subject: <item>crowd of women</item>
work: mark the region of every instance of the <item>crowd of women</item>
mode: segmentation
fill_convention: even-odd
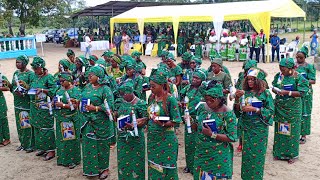
[[[66,59],[60,60],[55,75],[48,73],[45,60],[40,57],[34,57],[31,64],[32,70],[28,70],[29,57],[20,55],[16,60],[16,70],[10,82],[4,74],[1,74],[0,95],[0,136],[1,146],[7,146],[10,142],[6,101],[2,92],[11,91],[14,97],[14,105],[17,130],[21,146],[16,149],[30,153],[37,150],[35,156],[43,156],[46,162],[57,156],[57,165],[73,168],[82,162],[84,176],[97,176],[101,179],[108,178],[109,170],[110,148],[117,148],[118,179],[154,179],[178,179],[177,161],[179,140],[177,134],[179,126],[184,125],[186,166],[184,172],[193,174],[194,179],[232,179],[233,171],[233,143],[239,139],[238,151],[242,153],[241,179],[263,179],[266,153],[270,126],[274,125],[273,156],[275,160],[285,160],[292,164],[299,155],[299,144],[306,143],[306,136],[311,133],[312,85],[316,80],[314,65],[307,63],[308,50],[305,46],[296,54],[296,62],[293,58],[282,59],[279,63],[279,72],[275,76],[270,87],[266,80],[267,73],[258,67],[255,60],[245,60],[237,81],[233,83],[229,72],[219,55],[211,58],[211,65],[207,70],[201,67],[202,59],[187,52],[182,55],[182,62],[177,64],[174,56],[166,51],[161,53],[161,60],[156,69],[152,69],[150,76],[146,75],[146,66],[140,58],[142,53],[135,51],[130,55],[120,56],[109,51],[104,52],[102,58],[92,55],[87,59],[83,56],[76,57],[72,50],[68,50]],[[234,104],[231,110],[227,105],[228,97]],[[152,94],[147,98],[146,92],[150,90]],[[276,95],[274,99],[269,89]],[[144,163],[148,163],[147,170]]]

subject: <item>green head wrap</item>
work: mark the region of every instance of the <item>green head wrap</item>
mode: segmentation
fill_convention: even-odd
[[[29,58],[25,55],[21,55],[16,58],[17,61],[21,61],[23,63],[21,64],[27,65],[29,62]]]
[[[223,62],[221,58],[213,58],[215,59],[211,59],[211,63],[213,63],[218,64],[221,68],[223,66]]]
[[[165,84],[167,83],[168,73],[169,73],[167,68],[160,68],[156,69],[152,69],[152,71],[150,77],[150,81],[152,81],[158,84]]]
[[[246,60],[248,61],[244,61],[246,62],[244,66],[244,70],[246,71],[250,69],[251,68],[256,68],[257,66],[257,61],[255,60]]]
[[[215,98],[219,98],[224,97],[223,92],[223,88],[221,84],[216,84],[216,85],[208,90],[207,89],[204,93],[205,96],[209,96]]]
[[[59,74],[59,78],[65,79],[65,80],[69,82],[73,82],[73,75],[71,73],[67,72],[63,72]]]
[[[68,57],[72,55],[75,55],[74,51],[70,49],[68,49],[67,54]]]
[[[107,65],[105,60],[100,58],[96,61],[96,63],[94,64],[104,67],[102,68],[106,68]]]
[[[193,55],[191,53],[187,52],[185,52],[182,56],[182,60],[185,61],[190,61],[193,57]]]
[[[132,80],[128,80],[120,86],[118,90],[126,94],[130,94],[134,92],[134,82]]]
[[[135,69],[136,64],[136,60],[134,59],[130,56],[126,56],[123,58],[124,60],[122,64],[125,68],[134,69]]]
[[[46,63],[45,62],[41,57],[37,56],[33,58],[33,63],[32,61],[31,65],[33,68],[37,68],[40,67],[45,68]]]
[[[161,52],[160,56],[163,57],[167,58],[167,57],[169,54],[169,52],[164,50],[164,51]]]
[[[191,61],[195,61],[196,63],[196,64],[200,66],[202,63],[202,59],[200,58],[201,57],[193,56],[191,60]]]
[[[109,51],[105,51],[102,55],[103,56],[105,56],[109,58],[113,56],[115,54],[113,52],[108,50]]]
[[[89,58],[89,60],[96,62],[98,59],[95,55],[90,55]]]
[[[122,60],[122,59],[119,55],[115,54],[110,57],[118,64],[121,64]]]
[[[304,57],[308,57],[309,52],[308,47],[305,46],[301,47],[301,48],[298,52],[298,53],[302,53],[306,56]]]
[[[78,59],[82,64],[82,65],[87,67],[89,64],[88,60],[86,59],[84,55],[79,55],[81,56],[77,57],[77,61]]]
[[[195,76],[199,77],[202,81],[206,81],[206,76],[205,71],[204,73],[201,69],[198,69],[194,72],[193,76]]]
[[[264,72],[257,68],[250,68],[248,71],[247,76],[250,76],[258,78],[256,79],[264,80],[266,78],[266,74]]]
[[[103,84],[105,75],[105,73],[103,69],[104,68],[102,68],[99,66],[94,66],[90,68],[89,73],[89,74],[92,73],[98,77],[99,78],[98,81],[99,84]]]
[[[70,69],[69,66],[70,68],[71,64],[67,59],[61,59],[59,62],[59,64],[63,66],[64,69]]]
[[[134,57],[139,57],[143,54],[142,53],[135,50],[135,51],[132,52],[131,56]]]
[[[283,58],[282,60],[281,58],[279,65],[285,67],[290,68],[288,69],[292,69],[294,67],[295,63],[293,58]]]
[[[143,68],[145,68],[141,65],[136,64],[135,71],[141,73]]]
[[[167,60],[171,60],[176,61],[176,60],[173,54],[171,53],[169,53],[166,58]]]

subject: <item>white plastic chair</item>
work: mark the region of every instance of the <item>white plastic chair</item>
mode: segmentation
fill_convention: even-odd
[[[292,41],[286,48],[286,53],[288,56],[292,58],[297,53],[298,49],[298,43],[299,45],[300,41]]]
[[[169,50],[170,54],[171,52],[176,58],[176,51],[175,51],[177,47],[177,44],[172,44],[171,47],[173,46],[174,48],[174,50]]]
[[[285,58],[287,58],[286,49],[286,45],[280,45],[280,51],[279,49],[280,53],[279,51],[280,57],[280,59]]]

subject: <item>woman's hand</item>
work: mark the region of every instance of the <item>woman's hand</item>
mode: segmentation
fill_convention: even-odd
[[[244,91],[243,90],[239,90],[237,89],[235,93],[235,98],[238,102],[240,98],[244,95]]]
[[[243,106],[242,109],[243,112],[255,112],[256,110],[256,108],[252,106],[248,105],[249,106]]]
[[[44,89],[40,88],[37,88],[37,90],[36,94],[44,93],[47,94],[47,93]]]
[[[210,127],[206,124],[205,123],[203,127],[202,125],[202,133],[207,136],[211,137],[212,133],[213,133]]]
[[[289,95],[289,93],[290,91],[285,90],[281,90],[279,93],[277,90],[277,94],[281,96],[288,95]]]
[[[126,129],[130,129],[130,130],[134,129],[134,125],[131,123],[127,123],[126,121],[126,125],[123,127]]]
[[[184,85],[189,84],[189,81],[187,80],[182,80],[181,84],[182,83]]]
[[[91,105],[86,105],[85,107],[87,111],[96,111],[96,106],[89,104]]]
[[[145,118],[141,118],[137,119],[137,125],[138,127],[142,127],[147,123],[147,119]]]
[[[65,103],[60,102],[56,102],[55,105],[57,107],[58,107],[62,108],[64,104]]]

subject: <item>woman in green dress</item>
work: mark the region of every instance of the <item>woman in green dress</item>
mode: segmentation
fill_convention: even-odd
[[[142,88],[143,90],[142,84],[143,86],[143,80],[142,76],[138,73],[134,72],[136,71],[136,62],[133,58],[129,57],[126,63],[125,68],[126,73],[125,75],[121,77],[121,83],[119,84],[121,87],[122,83],[123,83],[128,80],[133,80],[134,84],[134,92],[137,97],[140,98],[142,94]]]
[[[16,66],[18,70],[15,71],[12,80],[12,91],[14,98],[14,104],[15,112],[16,124],[20,146],[16,149],[17,151],[24,150],[28,153],[33,151],[34,145],[34,141],[33,130],[30,124],[30,96],[25,92],[20,92],[15,80],[15,77],[17,77],[20,86],[27,90],[28,90],[31,83],[34,77],[34,72],[26,68],[29,62],[29,58],[25,55],[23,55],[16,58]]]
[[[195,56],[203,58],[202,57],[202,50],[203,40],[200,36],[199,38],[199,34],[196,34],[194,38],[195,50]]]
[[[176,59],[175,59],[173,54],[171,53],[170,52],[165,61],[166,65],[167,64],[169,72],[168,77],[169,75],[169,81],[174,84],[175,84],[178,88],[182,80],[182,69],[181,67],[176,65],[175,63]]]
[[[11,86],[8,80],[5,76],[1,74],[2,78],[2,82],[0,88],[0,147],[6,146],[11,143],[10,138],[9,126],[8,121],[7,113],[8,109],[7,107],[6,100],[3,93],[5,91],[10,91],[10,86]]]
[[[236,141],[237,137],[237,133],[236,118],[234,112],[226,106],[221,84],[217,83],[218,84],[210,84],[204,94],[205,104],[200,105],[197,114],[198,117],[197,122],[198,134],[196,137],[196,147],[194,159],[194,179],[199,180],[208,178],[215,179],[232,179],[233,171],[233,145],[230,143]],[[211,123],[207,122],[211,120]]]
[[[118,179],[121,180],[130,179],[134,179],[145,180],[145,146],[144,127],[147,121],[147,106],[145,101],[140,99],[134,95],[134,81],[130,80],[121,85],[119,89],[121,98],[121,103],[115,114],[119,118],[129,115],[131,123],[126,123],[123,129],[118,128],[117,152],[118,162]],[[132,111],[133,111],[137,122],[137,126],[138,130],[136,135],[134,130],[133,115]]]
[[[63,72],[70,72],[69,68],[71,64],[67,59],[61,59],[59,62],[58,67],[58,71],[54,74],[53,78],[54,77],[57,87],[60,87],[61,86],[59,78],[59,75]]]
[[[311,134],[311,116],[313,100],[313,92],[312,85],[316,83],[316,70],[313,64],[310,64],[305,61],[306,57],[308,57],[308,48],[304,46],[298,51],[296,55],[297,63],[297,67],[296,71],[303,75],[308,81],[309,83],[309,90],[303,98],[302,96],[302,101],[303,109],[301,125],[301,133],[300,144],[302,144],[306,143],[306,136]]]
[[[76,165],[80,164],[81,159],[80,144],[80,126],[79,119],[76,102],[80,98],[81,90],[77,87],[73,85],[74,80],[72,74],[68,72],[62,72],[59,76],[61,87],[57,91],[55,97],[60,99],[60,101],[54,101],[55,109],[54,114],[56,122],[56,135],[57,157],[57,165],[68,167],[72,170]],[[69,95],[69,100],[67,99],[67,95]]]
[[[248,47],[248,40],[246,36],[246,34],[242,34],[241,37],[239,44],[240,44],[239,53],[239,61],[245,61],[249,58],[247,58],[248,51],[247,53]]]
[[[178,150],[178,140],[174,130],[181,122],[181,118],[177,101],[175,97],[168,93],[169,89],[167,80],[168,76],[168,72],[167,69],[161,68],[152,70],[150,78],[150,85],[152,94],[149,98],[148,105],[148,111],[149,115],[147,144],[148,162],[148,179],[178,180],[178,170],[177,166]]]
[[[187,51],[186,46],[186,38],[185,34],[181,31],[180,32],[177,40],[178,44],[177,51],[178,52],[178,56],[181,56]]]
[[[180,91],[181,98],[180,103],[184,106],[181,106],[181,112],[186,112],[186,108],[187,108],[189,113],[189,117],[187,117],[185,113],[184,114],[184,119],[189,118],[190,118],[191,124],[191,134],[189,130],[189,133],[188,130],[187,123],[185,123],[185,134],[184,132],[185,140],[185,148],[186,162],[186,166],[184,170],[185,173],[193,173],[194,168],[193,166],[194,162],[195,142],[195,138],[197,134],[196,123],[196,110],[195,108],[202,99],[202,94],[204,89],[201,85],[203,81],[206,81],[206,74],[202,70],[198,69],[193,73],[193,77],[191,83],[185,87]]]
[[[235,61],[236,59],[235,55],[236,53],[236,46],[237,40],[236,33],[234,32],[230,33],[233,35],[229,37],[228,38],[228,50],[227,55],[228,61]]]
[[[309,90],[309,82],[300,74],[294,70],[295,63],[293,58],[289,58],[285,59],[281,59],[280,64],[280,72],[276,74],[272,83],[275,88],[271,89],[276,94],[275,101],[275,115],[274,119],[275,123],[274,139],[273,152],[273,156],[275,160],[287,160],[289,164],[295,163],[294,161],[299,155],[299,144],[301,128],[302,108],[302,102],[301,97],[304,97]],[[277,90],[278,87],[281,91]]]
[[[54,95],[56,91],[56,85],[54,81],[54,78],[48,71],[45,67],[46,63],[41,57],[34,57],[33,61],[31,65],[35,73],[35,75],[31,83],[30,88],[36,90],[36,94],[30,96],[30,124],[34,129],[35,143],[35,147],[38,151],[35,156],[40,156],[45,155],[44,161],[50,160],[55,157],[55,148],[56,148],[55,144],[54,123],[54,119],[52,113],[49,108],[48,99]]]
[[[69,49],[68,48],[67,54],[68,60],[70,63],[68,68],[70,71],[74,71],[76,69],[75,62],[75,54],[73,50]]]
[[[237,90],[236,93],[234,108],[236,112],[241,120],[241,134],[239,133],[242,138],[242,144],[243,148],[242,155],[241,178],[244,179],[263,179],[265,159],[268,141],[269,128],[273,123],[274,109],[274,105],[272,95],[266,87],[265,78],[266,73],[259,69],[255,68],[250,68],[248,72],[243,84],[243,90]]]
[[[221,43],[220,47],[220,51],[221,57],[223,60],[227,60],[228,56],[227,57],[228,51],[228,33],[224,32],[223,34],[223,38],[222,36],[220,42]]]
[[[72,74],[73,74],[75,81],[74,85],[80,88],[80,89],[84,88],[87,83],[87,78],[85,77],[87,69],[88,69],[89,63],[87,59],[82,55],[78,57],[77,57],[75,62],[76,68],[73,72]]]
[[[158,57],[160,57],[164,48],[165,48],[166,44],[166,35],[161,32],[160,32],[158,36],[156,41],[158,44],[158,54],[157,52]]]
[[[105,85],[104,79],[105,75],[103,69],[97,66],[93,66],[88,72],[89,82],[82,91],[81,96],[81,110],[83,106],[85,111],[82,111],[81,127],[82,141],[83,172],[84,176],[100,176],[101,179],[106,179],[109,174],[109,166],[110,144],[115,143],[111,141],[114,140],[114,129],[112,120],[108,116],[109,113],[106,108],[105,101],[106,101],[112,112],[114,103],[114,98],[110,88]],[[88,103],[90,98],[90,104],[85,105],[84,103]]]

